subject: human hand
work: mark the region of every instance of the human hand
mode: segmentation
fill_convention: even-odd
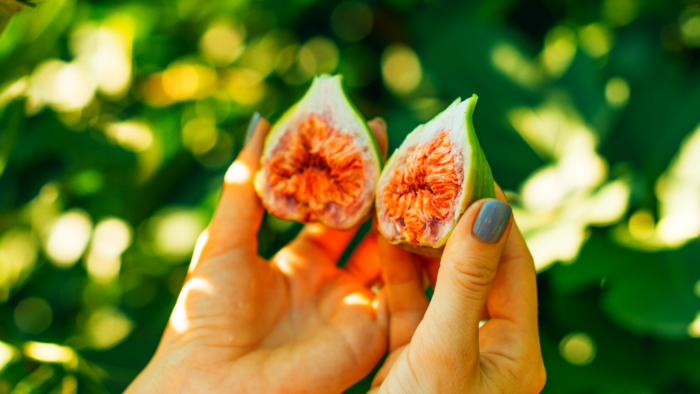
[[[533,261],[522,235],[513,223],[509,206],[494,200],[481,200],[469,207],[450,237],[440,261],[420,258],[380,239],[378,244],[385,283],[384,292],[390,313],[389,322],[389,356],[376,376],[370,393],[539,393],[546,380],[538,336],[536,277]],[[436,288],[429,306],[423,290],[423,268]],[[506,201],[503,192],[496,186],[499,201]],[[490,319],[480,327],[480,320]]]
[[[268,262],[257,254],[257,232],[263,216],[263,208],[253,188],[253,179],[270,125],[262,118],[254,127],[253,137],[227,172],[221,200],[210,225],[199,238],[188,275],[156,354],[147,367],[128,389],[126,393],[216,393],[220,392],[257,393],[340,393],[369,373],[386,352],[386,319],[377,313],[373,293],[368,289],[381,272],[378,257],[366,258],[367,251],[376,252],[376,237],[366,237],[343,269],[337,268],[336,263],[357,230],[335,231],[316,224],[306,225],[297,237]],[[385,156],[387,147],[386,126],[380,119],[368,122]]]

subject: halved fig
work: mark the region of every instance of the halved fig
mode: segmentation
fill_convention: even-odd
[[[382,161],[375,139],[364,118],[354,107],[343,89],[341,77],[323,75],[316,78],[303,98],[287,111],[272,128],[266,140],[261,160],[261,166],[255,178],[255,188],[268,212],[282,219],[300,222],[319,222],[331,228],[343,230],[353,227],[367,217],[373,205],[377,182],[381,171]]]
[[[411,252],[431,257],[440,256],[446,242],[462,214],[471,203],[479,199],[495,197],[494,180],[488,163],[477,139],[472,118],[477,96],[473,96],[465,101],[458,99],[442,112],[425,124],[419,126],[409,134],[401,145],[388,160],[380,177],[376,198],[378,229],[388,242],[400,245]]]

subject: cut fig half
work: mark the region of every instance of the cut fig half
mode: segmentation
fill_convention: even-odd
[[[381,171],[382,161],[375,139],[364,118],[354,107],[343,89],[341,76],[323,76],[316,77],[307,93],[274,124],[266,140],[261,160],[261,167],[255,177],[255,188],[268,212],[282,219],[306,223],[319,222],[333,229],[348,229],[358,224],[368,216],[373,205],[377,182]]]
[[[458,99],[436,117],[412,131],[388,160],[380,177],[376,198],[378,229],[388,242],[399,245],[414,253],[432,257],[440,256],[446,242],[461,216],[468,206],[476,200],[495,197],[494,180],[488,163],[477,139],[472,118],[478,96],[474,95],[465,101]]]

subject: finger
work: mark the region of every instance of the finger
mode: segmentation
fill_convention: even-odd
[[[422,286],[422,273],[410,253],[399,247],[388,243],[383,237],[379,236],[377,240],[385,284],[384,288],[386,292],[389,309],[389,352],[409,343],[416,329],[422,320],[428,307],[428,301]]]
[[[479,323],[490,289],[495,277],[499,260],[508,235],[512,215],[510,206],[497,200],[481,200],[469,207],[458,223],[445,248],[432,302],[426,316],[427,328],[428,332],[444,332],[449,327],[450,332],[458,335],[444,335],[439,338],[442,347],[471,361],[478,360],[478,337]]]
[[[304,251],[318,257],[323,261],[317,261],[326,265],[335,265],[359,229],[359,225],[348,230],[336,230],[328,228],[319,223],[306,224],[297,237],[286,247],[293,251]]]
[[[373,308],[376,316],[378,325],[386,332],[388,325],[389,316],[388,303],[385,289],[381,288],[376,295],[372,303]]]
[[[383,159],[386,159],[387,155],[388,145],[388,140],[386,123],[382,117],[376,117],[368,122],[368,126],[369,126],[375,138],[378,147],[380,152]]]
[[[433,258],[422,256],[416,256],[420,261],[430,280],[430,282],[434,290],[436,285],[438,272],[440,265],[440,258]],[[497,183],[495,183],[496,195],[496,199],[508,203],[507,198]]]
[[[440,260],[436,259],[419,256],[421,259],[423,267],[428,277],[433,290],[435,289],[440,265]],[[488,307],[484,307],[482,311],[481,317],[481,321],[491,319],[488,311]]]
[[[537,303],[536,272],[533,260],[525,241],[516,224],[514,223],[503,250],[497,274],[487,302],[488,309],[492,319],[502,319],[510,321],[521,327],[525,334],[538,336],[537,323]],[[500,188],[496,185],[497,198],[503,201],[507,199]]]
[[[344,270],[366,286],[376,283],[381,274],[381,265],[378,248],[376,232],[373,230],[368,233],[355,249],[345,265]]]
[[[406,357],[402,355],[406,350],[408,348],[408,344],[407,344],[390,352],[386,359],[384,363],[375,376],[371,384],[372,389],[366,394],[378,393],[383,382],[384,382],[391,371],[394,365],[402,357]]]
[[[440,258],[430,258],[421,256],[417,256],[427,275],[429,279],[431,285],[435,290],[439,270],[440,266]]]
[[[220,254],[235,248],[242,248],[253,253],[257,253],[257,233],[263,214],[263,207],[254,189],[253,178],[258,169],[265,139],[270,129],[270,124],[256,113],[251,120],[249,127],[252,132],[252,136],[240,153],[238,157],[226,172],[222,194],[216,211],[209,228],[209,241],[204,247],[203,254],[209,256]]]

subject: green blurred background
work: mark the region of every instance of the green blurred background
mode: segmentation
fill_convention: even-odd
[[[458,96],[479,95],[474,124],[498,183],[509,192],[517,220],[530,245],[538,270],[542,348],[548,373],[546,393],[699,393],[700,385],[700,291],[700,2],[694,1],[650,0],[500,0],[478,1],[428,0],[338,1],[302,0],[171,0],[43,0],[32,6],[15,0],[0,0],[0,149],[0,393],[120,393],[151,358],[183,282],[195,240],[214,212],[225,170],[240,149],[248,120],[255,109],[273,119],[303,94],[315,73],[342,73],[353,101],[367,118],[382,115],[388,122],[391,150],[418,124],[428,120]],[[292,237],[300,226],[266,216],[260,235],[260,252],[267,257]],[[367,378],[349,392],[366,392]]]

